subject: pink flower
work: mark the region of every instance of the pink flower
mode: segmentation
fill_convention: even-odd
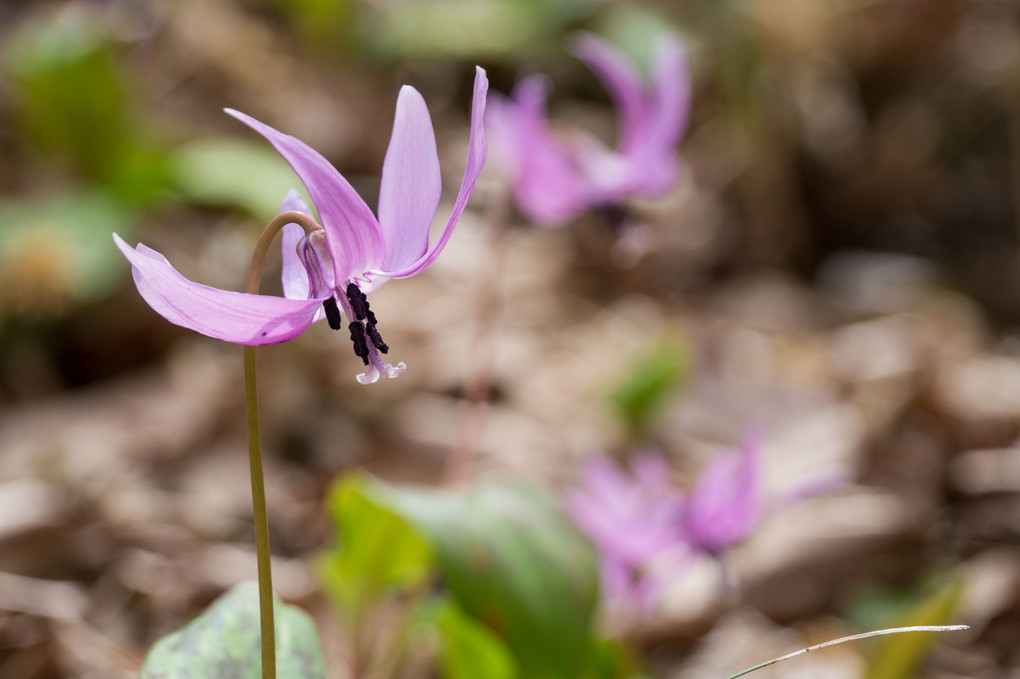
[[[239,293],[216,289],[190,281],[177,272],[161,254],[141,244],[133,249],[114,233],[115,242],[131,264],[137,289],[151,307],[171,322],[218,339],[252,346],[291,340],[324,316],[332,329],[341,329],[341,314],[347,317],[351,341],[368,370],[357,378],[363,383],[375,382],[380,376],[394,377],[404,369],[403,362],[394,367],[380,359],[389,350],[379,334],[375,314],[368,306],[367,295],[388,279],[412,277],[424,270],[442,251],[465,208],[486,157],[486,144],[483,122],[488,83],[484,70],[476,69],[467,166],[453,210],[439,238],[429,247],[429,232],[440,198],[442,184],[433,128],[423,97],[412,87],[404,86],[398,96],[393,130],[382,172],[378,219],[343,176],[325,158],[304,143],[237,111],[226,111],[265,137],[293,168],[309,192],[323,229],[306,237],[295,223],[283,228],[283,297]],[[311,212],[295,192],[284,201],[283,210]]]
[[[682,514],[682,529],[688,545],[693,549],[714,558],[743,541],[760,525],[776,513],[804,499],[828,492],[847,483],[846,470],[833,469],[800,482],[770,498],[763,496],[761,453],[764,443],[764,436],[758,432],[746,435],[737,451],[719,453],[710,460],[699,476],[690,493]]]
[[[676,556],[683,545],[683,534],[678,529],[683,496],[671,485],[669,468],[661,456],[653,453],[643,453],[633,461],[631,474],[626,473],[609,457],[597,456],[582,467],[578,487],[569,492],[566,499],[567,510],[577,525],[589,538],[599,553],[604,594],[608,601],[624,605],[635,601],[643,609],[648,608],[666,583],[652,567],[656,561]]]
[[[746,538],[762,517],[762,502],[760,484],[760,456],[762,441],[760,435],[746,438],[737,452],[717,454],[710,460],[697,479],[683,512],[683,531],[688,544],[695,550],[715,557]]]
[[[518,83],[510,100],[494,96],[487,122],[513,181],[515,198],[522,211],[533,220],[547,226],[559,226],[588,208],[612,206],[632,196],[655,196],[663,193],[674,185],[678,173],[673,151],[686,126],[689,112],[690,84],[685,51],[677,37],[663,38],[656,47],[650,83],[644,83],[636,67],[610,45],[593,35],[583,34],[575,41],[574,54],[586,62],[605,84],[619,112],[618,147],[612,151],[581,130],[571,129],[564,135],[553,134],[545,115],[546,81],[540,76],[531,76]]]
[[[769,515],[807,497],[826,492],[846,482],[843,473],[835,472],[820,476],[767,504],[763,496],[760,460],[763,438],[759,435],[747,436],[737,451],[720,453],[710,460],[697,479],[687,498],[670,482],[671,471],[662,457],[648,452],[635,458],[630,475],[605,456],[595,457],[582,468],[578,486],[567,494],[566,507],[577,526],[588,536],[600,556],[604,596],[616,608],[638,605],[639,610],[647,610],[695,554],[718,559],[728,550],[745,540]]]

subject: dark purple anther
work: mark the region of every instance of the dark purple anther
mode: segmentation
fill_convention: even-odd
[[[366,333],[369,339],[378,351],[384,354],[388,353],[388,346],[383,340],[374,323],[371,321],[366,324]]]
[[[335,297],[330,297],[323,301],[326,318],[330,328],[334,330],[338,330],[342,328],[341,315]]]
[[[369,365],[369,352],[365,334],[365,330],[363,324],[359,321],[354,321],[349,324],[350,338],[354,345],[354,351],[356,355],[360,357],[365,365]]]
[[[346,294],[357,320],[361,321],[365,320],[369,312],[368,307],[367,297],[358,287],[355,283],[349,283],[346,289]]]

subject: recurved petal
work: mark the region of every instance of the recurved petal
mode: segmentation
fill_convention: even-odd
[[[517,114],[516,105],[514,101],[497,92],[492,92],[488,98],[485,125],[489,142],[502,171],[515,181],[520,172],[522,161],[519,145],[516,140],[518,135]]]
[[[673,151],[687,125],[690,107],[691,86],[685,47],[678,37],[666,36],[657,44],[653,63],[652,86],[647,95],[645,118],[641,127],[634,132],[631,143],[625,150],[626,160],[631,169],[631,190],[642,195],[658,195],[670,189],[677,182],[678,170]]]
[[[297,246],[305,234],[304,229],[296,223],[289,223],[283,227],[281,234],[282,253],[281,270],[282,287],[285,298],[304,300],[309,298],[309,284],[308,275],[297,253]],[[281,213],[293,210],[311,215],[309,208],[297,190],[291,189],[284,200],[281,207]]]
[[[163,255],[141,244],[133,249],[115,233],[114,241],[132,265],[134,279],[140,294],[155,311],[171,322],[211,337],[239,344],[258,345],[282,342],[292,339],[308,328],[321,304],[321,300],[297,300],[271,296],[253,295],[221,290],[190,281],[174,269]]]
[[[657,44],[654,59],[652,76],[653,90],[653,101],[650,114],[655,133],[659,137],[660,143],[669,148],[674,147],[684,133],[689,119],[691,92],[691,82],[686,48],[683,42],[675,36],[666,36]]]
[[[337,281],[343,281],[367,269],[379,267],[384,253],[384,246],[378,224],[370,209],[344,177],[320,154],[302,141],[278,131],[238,111],[225,109],[227,113],[244,123],[266,138],[287,161],[307,188],[326,232]]]
[[[698,479],[687,506],[687,528],[694,543],[711,552],[716,553],[744,539],[759,520],[762,508],[760,496],[759,461],[761,440],[757,437],[746,439],[738,453],[723,453],[711,460]]]
[[[620,117],[618,126],[619,130],[617,148],[624,153],[635,143],[643,130],[647,115],[644,92],[641,76],[633,64],[607,42],[589,33],[581,33],[574,42],[573,52],[579,58],[587,63],[603,82],[618,108]]]
[[[487,147],[484,126],[485,109],[488,84],[486,73],[481,67],[476,67],[476,76],[474,85],[468,154],[464,176],[448,222],[441,234],[428,250],[415,260],[395,269],[382,269],[372,272],[391,278],[403,278],[415,275],[423,270],[436,259],[448,241],[456,224],[463,213],[486,159]]]
[[[383,167],[378,210],[380,227],[386,250],[381,267],[386,270],[398,270],[418,260],[427,251],[430,227],[440,199],[442,185],[434,131],[424,99],[413,87],[403,86],[400,91],[397,102],[393,130]]]
[[[556,138],[549,129],[545,115],[546,81],[540,76],[532,76],[523,80],[515,87],[513,100],[504,104],[501,113],[501,129],[510,130],[514,137],[503,145],[511,144],[516,147],[517,164],[514,191],[517,204],[532,220],[547,226],[559,226],[597,200],[593,195],[593,187],[583,175],[573,148]]]

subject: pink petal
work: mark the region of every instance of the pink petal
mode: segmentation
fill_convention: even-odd
[[[283,227],[281,234],[282,251],[281,274],[283,294],[286,298],[302,300],[308,299],[309,293],[309,282],[307,273],[297,253],[297,246],[305,234],[304,228],[295,223],[289,223]],[[296,211],[311,215],[309,208],[298,192],[292,189],[284,199],[280,212]]]
[[[409,86],[403,86],[398,96],[392,136],[383,166],[378,210],[380,227],[386,248],[382,268],[386,270],[398,270],[418,260],[427,251],[430,228],[440,199],[442,184],[434,131],[425,101],[417,90]]]
[[[635,143],[643,130],[647,115],[642,80],[636,68],[617,50],[608,43],[592,34],[582,32],[575,42],[573,51],[576,56],[586,62],[603,82],[616,104],[620,116],[617,148],[624,153]]]
[[[599,548],[600,552],[625,562],[636,564],[674,546],[681,538],[678,529],[681,497],[668,483],[668,471],[660,455],[645,454],[634,461],[635,476],[628,475],[612,459],[601,455],[588,460],[581,469],[578,487],[567,495],[566,504],[568,511],[574,520]]]
[[[238,111],[224,109],[227,113],[244,123],[266,138],[289,163],[308,190],[326,233],[337,281],[345,281],[367,269],[377,267],[382,261],[384,246],[378,224],[370,209],[342,175],[320,154],[306,144],[291,136],[282,133]]]
[[[645,195],[657,195],[671,188],[676,183],[678,170],[673,150],[686,128],[690,107],[691,86],[684,46],[677,38],[666,37],[657,45],[653,67],[652,90],[647,94],[648,104],[643,125],[634,138],[634,142],[625,152],[633,169],[632,189]]]
[[[591,188],[580,168],[571,146],[558,140],[549,129],[545,114],[546,84],[542,76],[531,76],[523,80],[515,87],[513,100],[502,103],[496,122],[504,137],[501,141],[502,147],[513,149],[514,175],[514,194],[519,207],[531,219],[546,226],[559,226],[593,203]]]
[[[484,127],[484,117],[488,82],[485,71],[477,66],[474,85],[468,155],[464,176],[448,222],[443,231],[431,248],[414,261],[394,270],[378,270],[373,272],[391,278],[404,278],[418,274],[434,261],[445,246],[466,206],[485,161],[487,149]]]
[[[687,53],[684,45],[678,38],[670,36],[663,39],[656,47],[652,73],[653,99],[650,116],[656,136],[663,147],[673,148],[678,142],[686,129],[690,112],[691,84]]]
[[[711,552],[717,552],[738,542],[746,537],[760,517],[762,509],[759,488],[759,460],[761,445],[760,438],[756,437],[743,442],[739,454],[725,453],[715,457],[701,474],[692,492],[687,508],[686,524],[690,539],[697,546]]]
[[[816,474],[809,478],[800,480],[769,501],[766,513],[769,517],[802,501],[843,487],[851,483],[852,475],[849,469],[836,467]]]
[[[115,243],[131,263],[135,282],[140,294],[155,311],[171,322],[211,337],[240,344],[258,345],[282,342],[293,338],[308,328],[322,300],[296,300],[272,296],[253,295],[221,290],[190,281],[177,272],[161,254],[141,244],[133,249],[114,233]]]
[[[670,482],[672,471],[665,459],[662,455],[652,450],[644,450],[635,456],[631,465],[635,479],[649,494],[660,495],[671,493],[672,489]]]

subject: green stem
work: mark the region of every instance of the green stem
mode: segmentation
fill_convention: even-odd
[[[245,388],[253,514],[255,531],[259,589],[262,665],[262,679],[276,679],[275,625],[274,620],[273,595],[268,524],[259,428],[255,360],[255,346],[244,346],[244,359]]]
[[[244,346],[244,366],[246,407],[253,514],[255,534],[259,590],[262,667],[262,679],[276,679],[276,659],[275,630],[269,536],[264,477],[261,452],[257,394],[255,354],[255,346]],[[248,294],[259,294],[262,265],[270,243],[283,226],[289,223],[299,223],[307,233],[323,228],[307,215],[293,211],[280,214],[267,225],[260,236],[253,254],[247,287]]]

